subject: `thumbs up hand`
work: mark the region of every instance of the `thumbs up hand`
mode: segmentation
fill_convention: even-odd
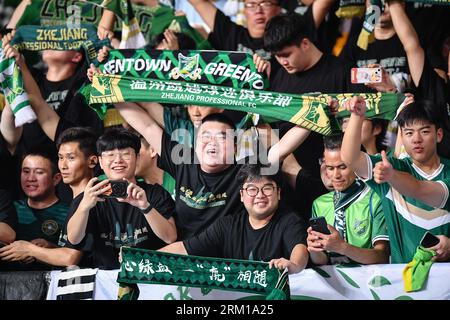
[[[375,182],[379,184],[383,183],[388,182],[392,179],[394,173],[394,169],[389,161],[389,160],[386,155],[386,152],[383,150],[381,153],[382,161],[378,162],[375,166],[373,170],[373,175]]]

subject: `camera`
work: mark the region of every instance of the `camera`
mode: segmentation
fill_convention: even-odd
[[[128,182],[123,180],[111,180],[109,184],[110,188],[110,189],[105,192],[98,197],[105,198],[126,198],[127,194]]]

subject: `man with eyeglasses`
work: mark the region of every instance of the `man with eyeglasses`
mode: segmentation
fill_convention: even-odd
[[[177,236],[175,223],[173,218],[174,210],[173,202],[168,192],[159,185],[152,185],[136,181],[135,175],[136,165],[140,160],[139,153],[141,145],[139,137],[133,133],[123,128],[109,130],[100,137],[97,142],[97,152],[100,165],[108,179],[99,182],[97,177],[90,179],[83,192],[75,198],[69,210],[67,226],[67,240],[76,249],[93,253],[93,266],[103,269],[119,269],[118,252],[123,245],[151,249],[157,249],[176,240]],[[126,198],[105,198],[101,196],[110,191],[110,180],[120,180],[128,182]]]
[[[190,4],[194,7],[211,31],[207,39],[216,50],[242,51],[252,54],[256,53],[265,59],[270,59],[270,54],[263,50],[263,37],[266,24],[272,17],[280,13],[281,9],[277,0],[246,0],[244,3],[244,13],[247,24],[247,28],[236,24],[222,12],[216,8],[212,1],[206,0],[189,0]]]
[[[295,213],[286,208],[280,206],[280,174],[265,174],[264,171],[269,167],[256,164],[256,165],[243,165],[236,177],[240,186],[240,199],[246,209],[237,214],[220,218],[201,233],[186,240],[174,243],[161,249],[164,252],[234,259],[242,259],[269,262],[271,266],[281,269],[288,268],[289,273],[297,273],[304,269],[308,261],[308,254],[305,243],[306,235],[304,221]]]
[[[364,264],[389,263],[389,239],[387,235],[387,229],[379,196],[361,180],[357,179],[355,173],[341,160],[341,149],[343,134],[339,133],[324,138],[324,164],[328,176],[331,180],[334,190],[316,199],[313,204],[312,217],[325,217],[330,234],[325,234],[308,229],[308,250],[313,263],[319,265],[342,263],[352,261]]]

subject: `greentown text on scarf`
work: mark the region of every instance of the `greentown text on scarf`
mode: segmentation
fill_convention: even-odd
[[[269,268],[269,263],[244,260],[214,258],[185,255],[172,254],[137,248],[121,247],[122,262],[117,281],[122,287],[139,283],[148,284],[162,284],[204,288],[209,290],[215,289],[254,293],[265,296],[269,299],[274,296],[274,292],[283,293],[279,298],[289,298],[288,277],[287,270],[281,271],[275,268]]]
[[[150,78],[162,80],[177,80],[192,83],[212,84],[232,87],[237,88],[246,88],[259,90],[267,88],[268,84],[268,80],[265,73],[258,73],[254,64],[252,56],[247,53],[220,51],[207,51],[185,50],[178,51],[164,50],[130,49],[124,50],[111,50],[108,56],[108,60],[101,64],[100,68],[104,73],[141,78]]]
[[[187,105],[192,104],[260,114],[264,117],[274,118],[279,120],[288,121],[321,134],[327,135],[339,129],[336,119],[329,114],[328,102],[330,97],[339,100],[340,110],[337,117],[349,116],[349,112],[343,109],[344,102],[354,96],[363,96],[367,107],[366,118],[376,118],[393,119],[396,114],[396,110],[405,97],[401,94],[383,93],[341,94],[299,95],[220,86],[169,80],[162,80],[106,74],[94,74],[89,102],[92,108],[100,107],[106,103],[133,102],[141,102],[148,101],[181,105]]]

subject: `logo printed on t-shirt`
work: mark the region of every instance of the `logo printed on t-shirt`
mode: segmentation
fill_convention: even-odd
[[[45,220],[42,224],[41,229],[44,234],[48,236],[52,236],[56,234],[59,229],[57,222],[54,220]]]
[[[204,209],[212,207],[222,206],[226,204],[226,200],[227,196],[226,192],[220,193],[215,195],[211,192],[207,192],[203,193],[205,187],[202,187],[199,192],[195,195],[193,195],[193,191],[187,187],[181,186],[180,189],[180,199],[189,207],[197,209]]]

